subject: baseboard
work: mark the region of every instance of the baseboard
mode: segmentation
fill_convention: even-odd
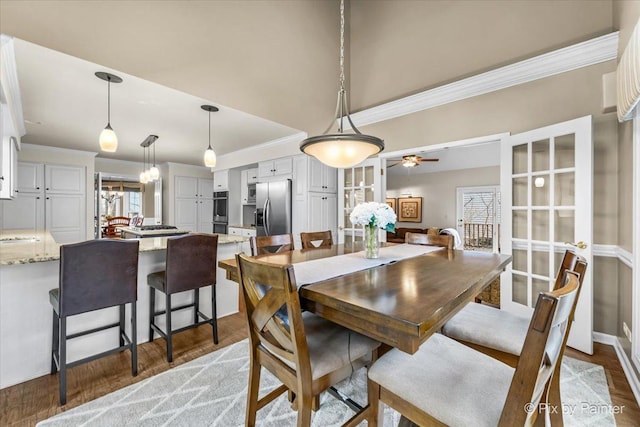
[[[594,342],[613,346],[615,350],[624,372],[638,405],[640,405],[640,380],[636,375],[632,365],[619,340],[618,337],[608,334],[594,332],[593,335]]]

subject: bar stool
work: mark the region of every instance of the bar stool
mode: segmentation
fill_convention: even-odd
[[[167,239],[166,260],[166,270],[149,274],[146,279],[150,287],[149,330],[149,341],[153,341],[154,331],[166,340],[168,362],[172,362],[172,335],[176,333],[208,323],[212,325],[214,345],[218,343],[216,300],[216,280],[218,235],[197,233]],[[172,330],[171,313],[180,310],[193,307],[193,324],[176,330]],[[212,307],[212,318],[208,317],[199,311],[199,288],[212,285],[211,299]],[[190,290],[194,290],[194,299],[192,303],[175,307],[171,307],[171,298],[173,294]],[[155,291],[159,291],[165,294],[166,305],[164,310],[156,311],[155,306]],[[162,314],[166,314],[166,332],[161,330],[155,322],[155,317]],[[205,320],[198,321],[199,317]]]
[[[60,271],[59,288],[49,290],[50,303],[53,307],[52,354],[51,375],[59,369],[59,396],[61,405],[66,404],[66,369],[113,353],[129,349],[132,355],[132,375],[137,376],[137,337],[136,308],[139,241],[101,240],[94,240],[75,244],[60,246]],[[67,340],[115,327],[119,327],[119,347],[69,363],[67,363],[66,344]],[[119,306],[119,322],[67,335],[67,317],[114,306]],[[125,334],[125,307],[127,303],[131,303],[131,339]]]

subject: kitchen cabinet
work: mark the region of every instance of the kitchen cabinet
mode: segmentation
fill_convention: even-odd
[[[241,196],[241,201],[242,205],[246,205],[248,202],[248,170],[245,170],[241,171],[241,182],[240,186]]]
[[[258,182],[258,168],[250,168],[252,169],[247,169],[247,184],[254,184]]]
[[[337,170],[322,164],[314,158],[304,155],[300,155],[293,158],[293,221],[292,226],[296,247],[300,247],[299,232],[309,232],[331,230],[335,240],[337,237]]]
[[[311,191],[316,192],[337,193],[337,169],[328,166],[313,158],[309,158],[308,171],[308,190]]]
[[[187,176],[175,176],[175,226],[179,228],[194,232],[213,233],[213,198],[214,180],[206,178],[202,178]]]
[[[223,170],[214,172],[213,185],[214,183],[214,191],[218,192],[219,191],[229,191],[229,170]]]
[[[49,231],[57,243],[66,243],[83,241],[86,237],[86,212],[85,208],[86,198],[85,176],[86,172],[84,167],[19,162],[17,170],[18,185],[16,189],[16,197],[12,200],[2,201],[2,229],[28,229]]]
[[[335,240],[336,239],[337,223],[337,195],[314,192],[309,192],[309,210],[308,231],[320,231],[331,230]]]
[[[288,175],[292,173],[293,169],[293,162],[291,157],[284,158],[260,162],[258,165],[258,179],[267,177],[283,175]]]
[[[245,228],[241,227],[229,227],[228,230],[228,234],[247,237],[256,236],[256,230],[254,229]]]
[[[4,136],[2,138],[2,145],[0,148],[0,199],[10,199],[15,197],[15,188],[17,184],[17,141],[14,137]]]

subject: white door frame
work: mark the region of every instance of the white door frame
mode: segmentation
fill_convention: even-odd
[[[464,244],[464,229],[460,230],[460,226],[463,222],[464,217],[463,196],[466,192],[494,192],[494,199],[497,201],[496,193],[501,190],[501,185],[495,185],[491,186],[474,186],[456,187],[456,227]],[[497,218],[498,210],[496,205],[493,210],[493,215],[492,222],[494,226],[492,235],[493,247],[493,252],[498,253],[499,244],[498,239],[498,235]]]
[[[511,134],[507,131],[506,133],[502,133],[477,137],[465,139],[430,145],[416,147],[389,152],[384,152],[378,155],[378,157],[384,160],[391,158],[399,157],[406,155],[425,153],[441,150],[445,148],[453,148],[466,146],[470,146],[478,144],[499,143]],[[382,167],[386,167],[384,161]]]

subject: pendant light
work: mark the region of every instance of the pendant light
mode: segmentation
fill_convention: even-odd
[[[99,142],[101,150],[107,152],[115,152],[117,149],[118,141],[117,136],[110,124],[110,83],[121,83],[123,80],[119,77],[110,73],[104,72],[96,72],[95,75],[99,78],[108,82],[108,121],[107,125],[100,134],[99,138]]]
[[[334,125],[333,121],[322,135],[310,137],[301,142],[300,150],[306,154],[315,157],[321,162],[329,166],[337,168],[346,168],[354,166],[363,161],[367,158],[384,150],[384,141],[378,137],[362,134],[353,123],[349,114],[344,72],[344,30],[345,26],[344,13],[344,0],[341,0],[340,10],[340,86],[336,110],[336,118],[338,122],[338,133],[328,133]],[[344,133],[343,122],[346,117],[354,133]]]
[[[209,142],[208,147],[204,154],[204,162],[206,167],[212,168],[216,166],[217,158],[215,153],[211,146],[211,113],[219,111],[217,107],[210,105],[203,105],[200,107],[204,110],[209,112]]]
[[[150,169],[149,171],[151,180],[156,181],[159,179],[160,175],[159,169],[156,165],[155,160],[155,145],[153,145],[153,165]]]
[[[151,166],[151,145],[153,145],[153,166],[146,170],[146,163],[144,172],[146,173],[147,182],[155,181],[159,179],[160,175],[159,169],[157,168],[155,158],[155,146],[154,144],[158,137],[157,135],[149,135],[140,145],[145,149],[149,148],[149,163]]]

